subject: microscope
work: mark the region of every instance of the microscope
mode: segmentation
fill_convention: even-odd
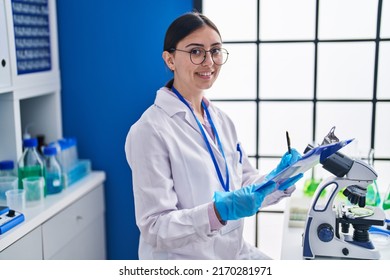
[[[305,224],[305,229],[303,235],[303,257],[306,259],[313,259],[316,257],[327,257],[361,259],[380,259],[380,254],[371,241],[368,230],[372,225],[383,226],[385,221],[385,214],[381,208],[365,206],[365,202],[367,187],[377,178],[377,174],[371,166],[360,160],[350,158],[338,152],[320,161],[323,168],[333,174],[319,185],[314,194],[308,213]],[[323,144],[338,142],[338,138],[334,134],[334,127],[324,139]],[[309,144],[305,151],[306,152],[314,148]]]

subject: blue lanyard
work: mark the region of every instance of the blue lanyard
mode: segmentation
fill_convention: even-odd
[[[189,104],[179,92],[172,86],[172,90],[183,103],[189,108],[193,115],[198,125],[208,149],[209,153],[211,157],[217,173],[220,182],[222,186],[225,191],[229,191],[229,176],[228,167],[222,144],[219,137],[215,126],[213,122],[210,114],[204,102],[202,100],[202,106],[204,109],[207,115],[210,124],[216,137],[219,149],[223,157],[225,162],[226,178],[226,185],[225,183],[216,159],[211,147],[210,143],[208,139],[205,131],[201,123],[195,114],[192,108]]]

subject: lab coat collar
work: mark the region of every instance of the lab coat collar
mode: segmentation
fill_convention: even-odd
[[[199,128],[197,123],[189,109],[170,89],[166,87],[162,87],[157,91],[157,95],[155,101],[155,105],[159,107],[167,113],[171,118],[176,114],[182,113],[187,123],[188,123],[200,134]],[[209,110],[211,116],[216,127],[218,131],[221,129],[221,117],[217,114],[212,105],[210,101],[203,97],[203,100]],[[211,141],[213,148],[219,149],[215,145],[214,141]]]
[[[177,98],[177,97],[171,90],[166,87],[161,87],[157,92],[156,100],[154,104],[162,109],[171,117],[176,114],[182,112],[185,114],[186,121],[190,123],[193,127],[197,128],[197,124],[187,106]],[[211,109],[210,107],[211,103],[203,96],[203,100],[207,108]],[[220,118],[214,114],[214,110],[211,110],[210,113],[212,115],[214,122]],[[214,117],[218,119],[214,120]]]
[[[169,114],[170,117],[179,112],[188,112],[188,111],[186,106],[182,106],[183,104],[177,97],[170,89],[166,87],[161,87],[157,92],[157,96],[154,104],[160,107]],[[209,108],[210,104],[209,100],[208,100],[204,97],[203,96],[203,100],[207,108]],[[168,95],[174,98],[173,99],[166,96]],[[191,106],[192,106],[191,102],[187,101]]]
[[[162,109],[171,117],[176,114],[180,112],[189,113],[188,109],[167,87],[162,87],[164,88],[160,88],[157,92],[157,95],[155,101],[155,105],[161,108]]]

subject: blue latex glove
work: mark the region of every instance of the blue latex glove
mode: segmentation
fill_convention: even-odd
[[[269,173],[266,177],[266,179],[268,179],[272,178],[281,171],[287,167],[290,166],[296,162],[302,157],[300,153],[295,149],[291,147],[291,153],[287,152],[283,155],[279,163],[276,168]],[[285,190],[296,183],[297,181],[303,177],[303,173],[300,173],[286,180],[282,183],[279,185],[278,189],[283,191]]]
[[[222,220],[226,221],[231,220],[236,220],[244,217],[248,217],[253,215],[257,212],[263,201],[266,196],[275,190],[276,184],[272,181],[260,183],[264,185],[258,191],[254,191],[259,187],[259,184],[247,186],[237,190],[229,192],[215,192],[214,197],[214,203],[215,207],[219,214]]]

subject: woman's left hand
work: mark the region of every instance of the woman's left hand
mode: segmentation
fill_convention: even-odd
[[[286,168],[290,166],[303,157],[301,155],[296,149],[292,148],[290,152],[286,152],[282,157],[279,163],[276,168],[269,173],[266,177],[266,179],[271,179],[277,174]],[[303,173],[299,173],[293,177],[289,178],[280,184],[278,187],[279,190],[283,191],[295,184],[297,181],[303,177]]]

